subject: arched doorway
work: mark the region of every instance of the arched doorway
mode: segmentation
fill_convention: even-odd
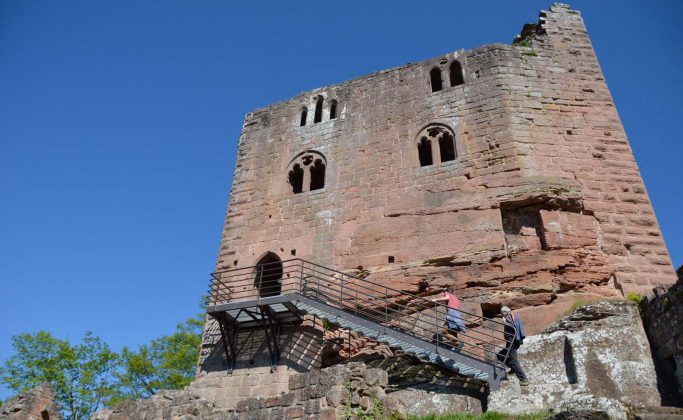
[[[281,293],[282,284],[283,268],[281,259],[275,254],[271,252],[269,252],[259,260],[256,267],[256,273],[254,285],[259,294],[260,297],[276,296]]]

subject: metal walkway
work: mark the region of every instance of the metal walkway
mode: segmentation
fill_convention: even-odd
[[[358,277],[299,259],[276,261],[262,265],[214,273],[208,300],[207,312],[219,323],[229,369],[234,369],[237,356],[237,338],[240,331],[253,328],[264,328],[272,365],[277,365],[280,356],[279,335],[282,326],[300,323],[305,314],[311,314],[347,329],[352,330],[427,361],[444,366],[463,375],[486,380],[491,390],[496,390],[505,376],[506,368],[498,359],[498,353],[507,347],[502,332],[503,324],[498,321],[461,311],[468,329],[459,333],[457,348],[445,333],[446,305],[435,303],[426,297],[402,291]]]

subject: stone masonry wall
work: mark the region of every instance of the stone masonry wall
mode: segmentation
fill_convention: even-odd
[[[271,360],[264,331],[259,329],[247,330],[240,333],[237,345],[239,350],[235,369],[229,373],[218,327],[215,321],[209,321],[205,330],[197,377],[195,381],[189,388],[195,396],[221,409],[234,409],[237,403],[247,397],[257,395],[265,398],[278,395],[288,390],[290,376],[315,369],[321,369],[323,329],[320,324],[320,320],[311,317],[305,319],[303,324],[295,327],[283,327],[279,344],[281,351],[280,359],[275,367],[271,367]]]
[[[408,291],[429,295],[438,293],[446,286],[455,286],[467,312],[492,317],[503,304],[514,307],[533,333],[541,330],[577,301],[619,297],[628,292],[648,293],[654,285],[674,283],[675,275],[651,205],[616,110],[579,12],[559,3],[542,12],[538,25],[525,25],[522,41],[512,45],[494,44],[467,51],[461,50],[305,93],[290,100],[259,109],[246,115],[239,144],[237,162],[216,268],[220,270],[252,266],[270,251],[284,260],[296,256],[338,269],[361,272],[371,279]],[[307,154],[326,163],[324,188],[294,194],[288,173],[298,161],[301,165]],[[453,132],[457,158],[441,163],[435,136],[432,142],[435,163],[421,167],[417,143],[440,132]],[[464,83],[450,86],[448,69],[456,60],[462,65]],[[440,69],[444,88],[432,93],[430,71]],[[315,124],[315,102],[323,97],[321,121]],[[337,101],[337,118],[330,118],[331,101]],[[301,126],[301,108],[308,107],[306,124]]]
[[[397,398],[387,397],[385,391],[388,381],[387,373],[381,369],[366,368],[365,364],[352,362],[346,365],[339,365],[321,370],[297,374],[290,377],[286,389],[275,395],[266,396],[262,395],[243,398],[232,408],[220,407],[192,389],[184,391],[162,391],[150,399],[125,402],[109,410],[102,410],[95,414],[93,420],[157,419],[176,418],[195,419],[199,418],[220,420],[247,419],[343,419],[351,415],[389,413],[405,414],[405,407]]]

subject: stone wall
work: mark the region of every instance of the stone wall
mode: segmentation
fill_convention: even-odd
[[[645,323],[660,378],[660,390],[662,394],[662,401],[664,405],[672,405],[683,407],[683,266],[678,269],[678,282],[669,288],[659,287],[654,290],[654,297],[648,300],[644,305],[644,313]]]
[[[329,419],[344,418],[348,415],[366,413],[405,413],[405,408],[397,398],[387,397],[385,392],[388,382],[387,373],[381,369],[366,368],[363,363],[351,363],[294,375],[289,378],[287,390],[276,395],[266,396],[262,395],[243,398],[233,408],[227,409],[208,400],[191,389],[183,391],[162,391],[150,399],[125,402],[110,410],[102,410],[94,416],[94,420],[155,419],[163,419],[177,417],[188,419],[205,418],[218,419],[287,419],[310,418]]]
[[[238,336],[237,362],[234,370],[228,374],[224,350],[216,322],[209,321],[205,330],[200,360],[200,367],[195,381],[189,388],[194,395],[221,409],[234,409],[237,403],[246,397],[257,395],[263,397],[276,396],[288,390],[290,376],[299,373],[321,368],[323,328],[320,320],[312,317],[306,317],[303,323],[297,326],[286,326],[282,328],[279,344],[281,350],[280,359],[275,367],[271,367],[271,359],[264,330],[260,329],[243,330]]]
[[[434,294],[454,285],[468,312],[492,316],[503,303],[513,308],[536,333],[579,300],[597,300],[622,296],[624,292],[648,293],[653,286],[675,282],[674,271],[638,169],[579,12],[555,3],[535,25],[526,26],[523,41],[512,45],[494,44],[467,51],[461,50],[311,91],[247,114],[240,138],[237,160],[216,270],[253,266],[268,252],[285,259],[295,256],[338,269],[358,272],[406,291]],[[295,193],[290,175],[294,167],[318,160],[326,164],[323,188]],[[455,159],[442,159],[436,146],[445,133],[455,138]],[[417,147],[424,137],[432,142],[434,164],[422,166]],[[462,66],[464,83],[450,86],[449,69],[457,60]],[[433,69],[442,72],[443,88],[433,93],[430,74]],[[314,107],[322,97],[321,122],[314,122]],[[331,101],[337,101],[337,118],[330,118]],[[301,126],[301,110],[308,109],[305,125]]]
[[[408,355],[373,361],[375,368],[360,362],[350,362],[304,373],[297,373],[289,377],[286,389],[275,395],[256,394],[240,397],[233,407],[228,408],[218,400],[201,393],[194,385],[183,391],[161,391],[150,399],[124,402],[113,408],[99,411],[92,419],[96,420],[115,420],[138,419],[152,420],[179,417],[187,420],[200,418],[223,419],[344,419],[354,416],[358,418],[384,418],[392,415],[396,418],[405,418],[409,415],[445,414],[455,412],[481,413],[485,402],[484,383],[478,380],[460,377],[454,373],[420,361]]]
[[[600,411],[608,414],[611,418],[627,418],[635,407],[660,406],[660,396],[657,386],[657,379],[648,341],[636,305],[627,301],[607,301],[584,306],[548,327],[544,333],[526,338],[519,350],[519,357],[530,382],[528,387],[521,387],[514,376],[503,383],[502,388],[489,396],[488,409],[509,413],[538,412],[548,410],[559,411]]]
[[[57,420],[62,419],[53,389],[49,383],[46,383],[17,395],[7,400],[0,408],[0,419],[15,420]]]

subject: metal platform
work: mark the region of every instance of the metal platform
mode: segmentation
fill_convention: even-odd
[[[214,273],[207,309],[208,314],[218,321],[230,371],[234,369],[237,356],[237,337],[241,331],[255,328],[264,329],[271,358],[271,366],[277,365],[280,356],[279,341],[282,326],[301,323],[305,314],[311,314],[416,356],[424,360],[444,366],[463,375],[488,381],[491,390],[497,389],[507,370],[497,356],[508,344],[501,333],[503,323],[463,311],[462,315],[468,326],[468,331],[457,334],[461,348],[456,349],[451,341],[444,336],[444,321],[445,307],[424,297],[402,291],[299,259],[282,262],[276,266],[272,264]]]

